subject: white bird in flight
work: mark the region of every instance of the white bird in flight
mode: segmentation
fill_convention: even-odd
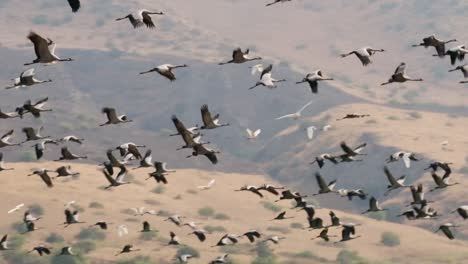
[[[276,118],[276,120],[278,120],[286,118],[291,118],[295,120],[296,120],[301,117],[302,113],[302,111],[306,109],[308,106],[312,104],[312,101],[311,101],[306,104],[300,109],[296,112],[291,114],[289,114]]]
[[[198,186],[197,188],[201,190],[206,190],[211,189],[214,185],[216,181],[214,180],[216,179],[212,179],[207,185],[203,186]]]
[[[307,134],[308,139],[311,140],[313,139],[315,130],[316,130],[316,127],[314,126],[310,126],[306,128]]]
[[[257,138],[261,132],[261,129],[256,129],[258,130],[253,131],[248,128],[246,129],[247,135],[247,139],[252,140]]]
[[[128,234],[129,232],[127,226],[123,224],[122,224],[118,226],[118,236],[121,237]]]

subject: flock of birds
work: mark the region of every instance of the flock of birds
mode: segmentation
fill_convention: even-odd
[[[152,160],[152,153],[149,148],[143,153],[139,150],[146,146],[129,142],[106,151],[107,161],[101,164],[102,173],[109,184],[105,189],[115,188],[131,183],[124,180],[129,173],[127,167],[136,160],[139,164],[133,169],[144,168],[154,168],[154,172],[150,173],[148,179],[152,178],[158,183],[168,184],[168,175],[175,171],[167,169],[166,163]],[[328,234],[331,228],[341,228],[340,239],[334,242],[346,242],[360,237],[357,232],[359,224],[351,223],[343,223],[333,210],[329,212],[330,224],[325,224],[324,220],[316,215],[316,207],[308,202],[306,196],[286,188],[267,184],[260,186],[246,185],[235,191],[252,193],[263,199],[266,193],[279,197],[276,202],[292,199],[297,204],[290,210],[297,209],[304,211],[308,225],[307,229],[320,231],[316,237],[328,242],[333,235]],[[207,104],[200,106],[202,125],[188,127],[174,114],[172,120],[176,130],[171,136],[180,136],[185,144],[176,150],[191,149],[191,154],[185,157],[205,156],[212,164],[217,164],[219,151],[206,147],[211,143],[202,141],[202,131],[217,129],[231,124],[221,123],[219,114],[212,114]],[[42,160],[48,144],[62,145],[58,161],[86,160],[88,156],[72,153],[67,144],[83,144],[85,139],[72,135],[54,139],[50,136],[42,135],[43,126],[37,128],[25,127],[22,131],[26,136],[22,142],[12,143],[14,130],[10,130],[0,138],[0,148],[20,146],[28,142],[36,142],[34,147],[37,160]],[[405,188],[410,188],[413,201],[407,205],[411,208],[399,214],[409,220],[424,219],[438,219],[441,214],[429,204],[435,202],[426,199],[423,184],[405,185],[405,176],[395,176],[386,165],[383,171],[388,181],[386,196],[393,191]],[[30,32],[27,38],[33,43],[36,59],[24,65],[45,64],[73,61],[72,58],[61,58],[55,53],[56,43],[49,38],[45,38],[34,32]],[[341,146],[342,152],[334,154],[323,153],[317,156],[311,164],[317,163],[320,169],[328,163],[335,165],[347,162],[361,162],[366,154],[362,153],[367,143],[352,147],[342,141]],[[314,196],[334,193],[350,200],[357,198],[364,200],[369,196],[363,189],[335,189],[338,180],[327,181],[318,171],[315,175],[319,190]],[[45,107],[49,99],[46,97],[34,102],[29,100],[11,112],[0,111],[0,119],[24,118],[29,112],[36,119],[53,110]],[[449,56],[453,65],[458,60],[462,60],[468,51],[461,45],[446,50],[445,45],[456,40],[444,41],[430,35],[421,43],[413,46],[434,47],[439,57]],[[431,174],[435,185],[429,192],[448,188],[459,183],[450,181],[451,172],[450,163],[436,161],[429,164],[427,170],[432,170]],[[264,235],[256,230],[250,230],[241,235],[227,234],[221,237],[214,247],[236,244],[245,236],[252,244],[258,240],[277,244],[286,237],[273,235],[263,239]],[[38,175],[48,188],[54,188],[55,178],[77,176],[80,172],[74,172],[69,164],[53,170],[44,168],[36,169],[28,176]],[[273,65],[258,64],[251,67],[252,75],[260,73],[260,79],[250,89],[262,86],[272,89],[285,80],[272,78]],[[128,20],[135,29],[145,26],[150,29],[156,28],[151,15],[164,15],[164,13],[145,10],[141,10],[115,20]],[[34,67],[22,72],[18,78],[13,79],[14,83],[5,89],[11,89],[51,82],[52,80],[36,80]],[[194,222],[187,222],[182,215],[173,215],[165,219],[180,227],[188,226],[200,242],[204,242],[209,234]],[[102,112],[108,119],[99,126],[120,125],[133,121],[125,115],[119,113],[113,107],[103,107]],[[343,58],[355,54],[364,67],[372,64],[371,56],[386,50],[365,47],[341,55]],[[295,83],[299,84],[307,83],[314,94],[319,92],[318,82],[334,79],[325,76],[319,68]],[[173,69],[189,67],[187,65],[164,64],[139,74],[145,74],[155,72],[171,81],[177,80]],[[218,64],[239,64],[263,59],[259,57],[251,57],[248,50],[238,48],[233,51],[231,59]],[[412,152],[399,151],[390,155],[386,163],[402,161],[407,169],[413,163],[421,160]],[[406,64],[402,62],[384,85],[396,82],[422,81],[422,79],[409,77],[406,73]],[[79,220],[79,213],[71,207],[72,203],[66,205],[64,226],[85,223]],[[25,210],[23,220],[28,233],[37,230],[36,223],[42,219]],[[372,195],[369,199],[369,207],[364,213],[386,211]],[[313,102],[310,101],[294,113],[284,115],[275,119],[299,119],[302,113]],[[454,239],[453,228],[458,226],[451,223],[444,223],[438,228],[450,239]],[[51,254],[52,248],[41,244],[31,250],[41,256]],[[246,128],[246,139],[253,140],[260,135],[261,129],[253,130]],[[468,206],[461,206],[454,211],[464,219],[468,218]],[[126,244],[116,255],[138,251],[132,244]],[[143,208],[134,208],[135,215],[155,214],[157,212]],[[180,241],[175,232],[170,232],[169,245],[179,245]],[[80,0],[68,0],[73,12],[77,12],[80,7]],[[370,115],[352,113],[336,120],[360,118]],[[227,263],[229,255],[225,254],[215,259],[209,263]],[[0,242],[0,250],[8,250],[8,237],[6,234]],[[59,255],[74,255],[71,246],[60,249]],[[193,256],[189,254],[183,254],[176,257],[182,263],[188,262]],[[94,226],[106,231],[110,223],[100,220]],[[283,211],[271,220],[279,221],[291,218]],[[123,236],[129,232],[125,225],[118,225],[118,235]],[[14,170],[5,166],[3,160],[3,153],[0,153],[0,171]],[[199,186],[199,190],[210,190],[215,184],[214,178],[205,186]],[[149,222],[144,221],[141,232],[153,232]],[[461,70],[468,78],[468,65],[463,65],[449,71]],[[315,127],[308,127],[307,135],[311,140],[314,135]],[[7,212],[13,213],[23,208],[25,204],[21,204]],[[276,0],[266,6],[292,1],[290,0]],[[326,125],[321,130],[326,131],[332,126]],[[114,151],[119,151],[120,158],[115,155]],[[439,169],[443,171],[442,175],[438,174]]]

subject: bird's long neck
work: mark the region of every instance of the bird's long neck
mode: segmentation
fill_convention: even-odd
[[[448,43],[455,42],[458,40],[454,39],[449,40],[444,42],[446,45]]]

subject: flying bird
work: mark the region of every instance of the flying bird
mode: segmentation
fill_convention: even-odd
[[[240,64],[248,61],[259,60],[263,59],[260,57],[250,57],[249,54],[249,49],[246,49],[244,52],[240,49],[242,48],[238,48],[234,50],[232,54],[232,59],[226,62],[219,63],[219,65],[223,65],[227,64],[232,63]]]
[[[451,240],[455,239],[454,235],[453,234],[452,229],[455,228],[460,227],[451,223],[446,223],[441,225],[440,225],[438,229],[434,232],[436,233],[440,231],[442,231],[447,238]]]
[[[451,65],[455,65],[457,60],[459,61],[463,61],[465,56],[468,52],[468,51],[465,46],[466,45],[461,45],[450,48],[446,51],[444,55],[448,55],[449,56],[451,61]],[[432,55],[435,56],[439,56],[437,53],[436,55]]]
[[[308,73],[301,81],[296,82],[296,84],[299,84],[307,82],[309,85],[312,93],[317,94],[318,92],[318,82],[320,81],[333,80],[335,79],[331,78],[324,77],[322,71],[319,69],[312,73]]]
[[[86,222],[79,221],[79,214],[78,210],[71,211],[70,209],[65,209],[64,214],[65,212],[65,220],[64,224],[66,228],[67,227],[70,225],[75,224],[85,223]]]
[[[276,118],[276,120],[282,120],[280,119],[290,118],[295,120],[299,119],[302,115],[302,111],[303,111],[309,106],[312,104],[312,101],[310,101],[306,104],[296,112],[291,114],[289,114]]]
[[[78,11],[80,8],[81,7],[80,0],[68,0],[68,2],[71,8],[74,13]]]
[[[262,70],[261,74],[260,79],[255,85],[249,88],[249,89],[253,89],[258,86],[263,86],[270,89],[273,89],[277,87],[276,83],[283,82],[287,81],[284,79],[276,79],[272,78],[271,73],[273,66],[271,63],[269,66]]]
[[[87,159],[87,156],[81,156],[71,153],[67,147],[62,147],[61,150],[61,157],[55,161],[69,160],[86,159]]]
[[[129,253],[131,252],[140,251],[140,249],[135,249],[134,250],[133,245],[128,244],[124,246],[120,252],[115,255],[116,256],[120,255],[121,254]]]
[[[216,181],[217,180],[213,179],[209,181],[207,185],[197,186],[198,189],[202,190],[206,190],[211,189],[214,185]]]
[[[247,139],[252,140],[257,138],[261,132],[261,129],[256,129],[258,130],[253,131],[248,128],[246,129],[247,135]]]
[[[43,83],[52,82],[52,80],[51,79],[47,80],[39,80],[34,77],[35,73],[35,72],[34,68],[32,68],[22,72],[18,78],[13,79],[15,85],[11,86],[5,88],[8,89],[16,89],[22,87],[30,86]]]
[[[458,66],[455,68],[448,71],[451,72],[452,72],[460,70],[463,74],[464,79],[465,78],[468,78],[468,64],[464,64],[466,65]],[[464,83],[468,82],[468,81],[460,81],[460,83]]]
[[[41,180],[47,185],[47,187],[51,188],[53,187],[53,183],[50,176],[47,174],[50,172],[55,172],[51,170],[48,170],[43,168],[41,169],[34,170],[31,174],[27,175],[29,176],[36,175],[40,176]]]
[[[396,179],[390,171],[387,166],[384,166],[384,172],[389,182],[389,185],[387,186],[387,190],[384,195],[386,196],[387,195],[393,190],[394,190],[405,187],[411,187],[403,184],[405,183],[406,176],[404,175]]]
[[[341,57],[344,58],[348,56],[353,54],[356,55],[361,62],[363,66],[367,66],[372,63],[371,59],[369,58],[372,56],[377,52],[383,52],[386,50],[382,49],[374,49],[370,47],[365,47],[358,49],[345,54],[341,54]]]
[[[17,108],[16,110],[21,118],[23,118],[23,115],[27,113],[31,113],[35,118],[40,118],[42,112],[47,112],[54,111],[51,109],[46,109],[44,108],[48,100],[48,96],[44,98],[39,100],[35,103],[34,104],[30,101],[32,100],[27,100],[22,106]]]
[[[389,209],[383,209],[385,208],[380,207],[379,203],[375,197],[371,197],[369,200],[369,209],[362,213],[363,214],[365,214],[369,212],[374,212],[385,211]]]
[[[102,171],[109,184],[105,189],[110,189],[108,188],[116,187],[127,184],[130,184],[130,182],[125,182],[124,179],[126,176],[128,172],[125,166],[123,165],[119,167],[121,169],[120,170],[115,179],[113,177],[109,172],[108,170],[104,168]]]
[[[171,82],[176,80],[175,74],[171,71],[174,69],[178,68],[189,67],[185,64],[181,65],[163,64],[164,65],[157,66],[157,67],[144,72],[140,72],[140,74],[145,74],[153,72],[156,72],[163,76],[171,81]]]
[[[45,139],[39,142],[34,145],[35,151],[36,159],[39,160],[43,157],[44,153],[45,149],[46,151],[46,146],[47,144],[51,144],[58,145],[58,143],[54,140],[49,139]]]
[[[319,187],[319,192],[313,195],[314,196],[321,194],[331,193],[335,193],[337,192],[333,189],[336,185],[337,180],[333,180],[328,183],[326,183],[321,174],[317,172],[316,171],[315,175],[317,183]]]
[[[388,164],[389,163],[398,161],[401,159],[402,159],[404,163],[406,168],[410,168],[411,164],[411,161],[419,161],[419,160],[415,155],[414,153],[410,152],[399,151],[394,153],[386,160]]]
[[[269,6],[280,3],[290,2],[292,0],[275,0],[272,2],[265,5],[268,6]]]
[[[127,16],[121,18],[117,18],[116,21],[118,21],[128,19],[134,28],[136,28],[140,27],[144,25],[151,29],[155,28],[155,26],[150,15],[154,14],[159,15],[164,15],[164,13],[162,12],[149,11],[144,9],[142,9],[132,14],[128,14]]]
[[[216,164],[218,163],[218,159],[216,154],[219,154],[220,152],[221,151],[216,151],[203,146],[202,144],[195,144],[193,147],[193,151],[191,155],[185,157],[188,158],[195,156],[203,155],[207,157],[211,162],[212,164]]]
[[[35,52],[37,58],[30,63],[26,63],[23,65],[30,65],[38,63],[48,63],[46,64],[55,63],[61,61],[74,61],[70,58],[62,59],[55,54],[56,44],[49,39],[47,40],[42,37],[36,33],[31,31],[27,37],[34,44],[34,48]]]
[[[338,119],[335,119],[338,121],[346,119],[355,119],[367,117],[371,116],[369,114],[365,114],[351,113],[352,114],[347,114],[344,116]]]
[[[466,220],[468,217],[468,206],[466,205],[464,205],[457,208],[457,209],[451,212],[452,213],[458,212],[457,213],[464,219],[462,220]]]
[[[200,109],[201,113],[202,120],[203,122],[203,126],[200,127],[200,129],[214,129],[219,127],[228,126],[229,126],[229,123],[225,123],[223,124],[219,123],[219,114],[217,114],[213,116],[210,112],[207,104],[203,104]]]
[[[106,114],[108,120],[107,122],[100,125],[101,126],[103,126],[113,124],[126,123],[131,122],[134,120],[129,120],[126,115],[123,115],[117,116],[116,110],[115,108],[105,107],[102,109],[102,113]]]
[[[381,85],[385,85],[396,82],[402,83],[408,81],[423,81],[423,79],[421,78],[413,78],[409,77],[406,73],[406,67],[407,69],[406,63],[402,62],[396,69],[394,73],[387,82],[381,84]]]
[[[69,135],[69,136],[62,137],[62,138],[57,141],[60,142],[72,142],[77,143],[81,145],[83,143],[84,139],[73,135]]]
[[[455,42],[458,40],[454,39],[453,39],[446,41],[438,39],[435,35],[432,35],[424,38],[423,39],[422,43],[413,45],[411,46],[416,47],[422,46],[426,48],[427,48],[431,46],[435,48],[437,53],[439,57],[444,57],[446,52],[445,51],[445,45],[448,43]]]

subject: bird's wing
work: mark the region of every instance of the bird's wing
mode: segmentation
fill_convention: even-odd
[[[258,72],[263,72],[263,64],[259,64],[252,66],[251,70],[251,74],[254,75]]]
[[[340,144],[340,146],[345,153],[350,156],[355,156],[356,152],[355,154],[355,151],[348,146],[347,145],[344,141]]]
[[[213,119],[211,114],[208,108],[208,105],[204,104],[203,106],[202,104],[201,110],[202,120],[205,126],[212,125],[214,125]]]
[[[329,188],[328,187],[326,183],[320,173],[317,172],[315,175],[316,177],[317,183],[319,187],[321,190],[325,190]]]
[[[403,156],[403,160],[406,167],[406,168],[410,168],[411,162],[410,158],[410,154],[406,153],[404,153]]]
[[[261,133],[261,129],[256,129],[258,130],[254,131],[253,136],[256,137]]]
[[[398,74],[405,74],[406,70],[406,65],[405,63],[401,63],[396,69],[394,73],[395,75]]]
[[[105,113],[109,121],[113,122],[118,121],[118,118],[116,113],[116,109],[115,108],[111,108],[105,107],[107,108],[103,108],[102,112]]]
[[[384,172],[386,175],[388,180],[392,186],[398,185],[398,184],[394,177],[391,173],[387,166],[384,167]]]
[[[143,21],[148,28],[154,28],[155,26],[150,15],[149,15],[147,11],[143,11],[142,13]]]
[[[113,177],[104,169],[102,171],[105,177],[110,184],[115,184],[115,181]]]
[[[53,184],[51,178],[45,173],[44,173],[40,175],[40,177],[49,188],[53,187]]]
[[[273,66],[271,63],[269,66],[264,69],[263,70],[261,73],[260,79],[262,79],[265,74],[269,74],[269,72],[271,77],[271,73]]]
[[[276,120],[281,120],[282,119],[296,116],[296,113],[292,113],[294,114],[289,114],[276,118]]]
[[[253,132],[248,128],[247,127],[246,131],[249,137],[253,137]]]
[[[238,48],[234,50],[232,56],[233,60],[242,60],[244,56],[244,53],[240,50],[242,49]]]
[[[78,0],[68,0],[68,2],[72,10],[72,12],[77,12],[79,10],[80,6],[80,1]]]
[[[28,36],[28,38],[34,45],[35,53],[37,57],[38,58],[51,57],[50,50],[49,52],[48,44],[47,40],[43,38],[39,35],[36,33],[31,31]]]
[[[34,68],[29,68],[31,69],[28,69],[21,73],[20,78],[29,77],[34,76],[35,71]]]

